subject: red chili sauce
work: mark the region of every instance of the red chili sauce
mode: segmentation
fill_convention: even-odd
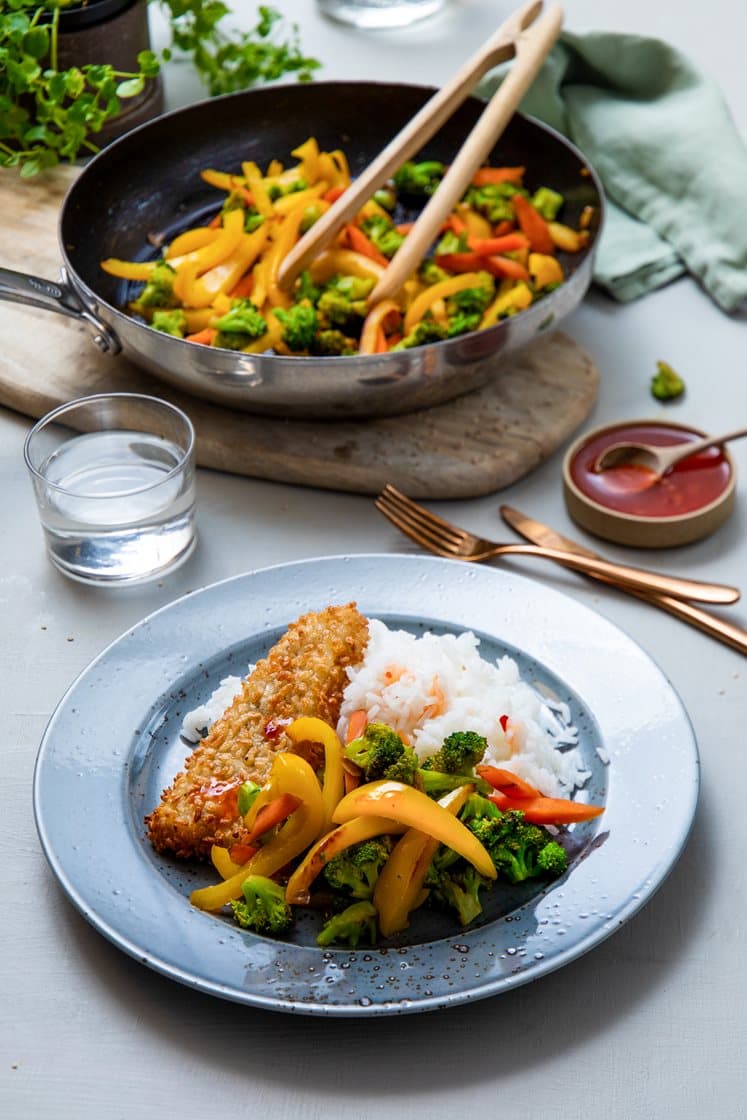
[[[682,461],[658,481],[654,471],[646,467],[631,464],[615,466],[595,473],[594,463],[601,452],[614,443],[627,441],[667,446],[701,438],[699,433],[657,424],[631,424],[610,429],[598,435],[582,446],[573,458],[570,467],[571,478],[580,491],[599,504],[615,511],[636,516],[656,518],[683,515],[703,508],[716,499],[725,489],[730,479],[730,465],[720,448],[711,448]]]

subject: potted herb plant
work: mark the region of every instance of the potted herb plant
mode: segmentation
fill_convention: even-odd
[[[173,56],[189,56],[210,95],[232,92],[293,73],[307,81],[319,63],[301,53],[296,27],[286,28],[279,11],[260,5],[255,25],[246,31],[224,31],[224,20],[232,13],[222,0],[4,0],[0,6],[0,166],[18,168],[25,178],[62,161],[89,155],[115,136],[162,110],[162,93],[159,73],[161,64]],[[147,3],[158,4],[168,21],[172,41],[159,57],[150,47]]]

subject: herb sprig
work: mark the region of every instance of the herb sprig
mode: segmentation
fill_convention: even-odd
[[[60,10],[72,0],[5,0],[0,13],[0,166],[18,168],[22,177],[30,177],[62,161],[97,152],[96,138],[105,124],[120,112],[122,100],[140,95],[148,81],[157,77],[162,62],[175,57],[189,57],[210,96],[232,92],[294,73],[300,81],[310,80],[319,63],[301,52],[297,26],[285,27],[280,13],[269,6],[259,6],[256,24],[247,31],[223,30],[232,10],[220,0],[150,0],[162,9],[169,22],[171,42],[158,57],[152,50],[139,53],[136,71],[123,73],[106,62],[58,71],[57,56]]]

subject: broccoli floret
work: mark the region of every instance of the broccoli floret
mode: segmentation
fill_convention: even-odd
[[[233,210],[242,209],[245,211],[244,220],[244,232],[252,232],[264,223],[265,218],[253,205],[247,205],[246,197],[244,193],[236,190],[229,193],[220,211],[221,216]]]
[[[173,284],[176,274],[174,269],[164,261],[158,261],[155,266],[137,301],[140,306],[145,307],[172,308],[176,306],[178,302],[173,292]]]
[[[300,275],[296,283],[295,290],[295,296],[300,301],[307,301],[313,305],[315,305],[321,294],[322,289],[316,286],[313,281],[311,274],[308,270],[304,270]]]
[[[230,310],[224,315],[213,323],[219,332],[214,340],[213,345],[228,349],[241,350],[252,340],[262,337],[267,331],[267,324],[254,303],[249,298],[240,298],[232,301]]]
[[[482,794],[487,794],[491,789],[488,783],[479,778],[476,783],[479,791],[470,795],[459,814],[460,820],[464,823],[474,819],[487,818],[491,819],[500,818],[502,814],[493,801]]]
[[[443,340],[448,337],[448,328],[432,319],[424,318],[414,327],[413,331],[404,337],[401,341],[390,349],[394,350],[402,350]]]
[[[426,876],[424,885],[429,891],[429,899],[436,904],[455,911],[462,926],[468,925],[482,913],[482,906],[479,896],[480,890],[487,886],[489,881],[482,876],[470,865],[465,865],[462,860],[458,867],[447,871],[432,864]]]
[[[366,782],[383,779],[400,781],[406,784],[413,784],[419,763],[414,751],[404,743],[400,736],[389,725],[373,722],[368,724],[362,736],[355,739],[346,747],[346,756],[362,770]]]
[[[397,201],[396,191],[393,186],[386,185],[374,193],[373,198],[376,203],[384,209],[391,212],[395,209]]]
[[[466,202],[493,223],[505,220],[514,220],[514,210],[510,200],[517,192],[527,196],[529,192],[509,182],[501,182],[478,187],[469,187],[465,197]]]
[[[273,201],[290,194],[299,192],[308,189],[308,184],[306,180],[300,177],[288,182],[271,184],[267,190],[269,198]]]
[[[318,356],[342,356],[356,354],[358,347],[356,340],[335,329],[323,329],[318,332],[313,347],[313,353]]]
[[[452,230],[447,230],[438,242],[434,251],[436,257],[447,255],[469,252],[469,248],[466,233],[455,234]]]
[[[158,310],[154,311],[151,321],[151,326],[155,329],[178,338],[184,338],[186,331],[186,317],[184,313],[181,309],[175,309],[171,310]]]
[[[446,301],[447,313],[449,322],[448,329],[449,337],[453,337],[478,328],[484,312],[494,297],[495,291],[495,285],[492,276],[485,274],[484,284],[457,292]]]
[[[286,902],[284,888],[272,880],[261,875],[250,875],[244,880],[243,887],[244,900],[234,900],[231,904],[235,918],[242,927],[261,934],[278,935],[287,932],[293,924],[293,917],[290,905]]]
[[[275,315],[283,326],[282,339],[292,351],[309,351],[313,346],[318,326],[318,318],[315,309],[307,303],[298,303],[286,310],[279,308],[275,309]]]
[[[418,272],[419,276],[422,281],[428,285],[432,285],[450,278],[450,274],[445,270],[436,264],[433,259],[428,258],[422,262]]]
[[[331,888],[357,899],[370,899],[378,876],[391,851],[391,842],[387,836],[359,843],[333,857],[325,866],[324,875]]]
[[[523,813],[519,810],[510,810],[495,817],[481,817],[467,821],[467,826],[486,848],[498,871],[513,883],[547,875],[555,877],[565,872],[567,862],[565,851],[543,827],[526,821]],[[539,857],[547,846],[551,850]]]
[[[480,787],[487,791],[490,787],[480,779],[476,779],[460,774],[450,774],[424,766],[417,771],[417,784],[428,796],[437,799],[450,791],[473,781]]]
[[[324,327],[338,328],[356,335],[367,312],[366,300],[374,285],[374,280],[350,276],[335,276],[325,286],[324,290],[317,300],[317,307]]]
[[[651,380],[651,393],[658,400],[665,401],[674,399],[682,395],[685,390],[685,383],[669,364],[663,361],[657,361],[657,372]]]
[[[445,165],[438,161],[424,161],[417,163],[409,161],[402,165],[393,177],[395,185],[398,191],[406,195],[428,196],[434,194],[445,172]]]
[[[547,187],[544,186],[537,189],[531,200],[533,207],[547,220],[551,221],[556,218],[564,202],[564,197],[559,193]]]
[[[371,945],[376,944],[377,932],[377,911],[370,901],[364,900],[353,904],[340,913],[333,916],[326,922],[316,939],[319,946],[324,947],[334,943],[342,944],[354,948],[362,941],[366,941]]]
[[[397,230],[392,221],[382,215],[373,215],[362,222],[361,227],[368,237],[384,256],[392,258],[405,240],[405,235]]]
[[[486,738],[473,730],[452,732],[444,741],[439,751],[429,756],[423,763],[423,769],[441,771],[445,773],[471,776],[474,767],[481,761],[488,746]]]

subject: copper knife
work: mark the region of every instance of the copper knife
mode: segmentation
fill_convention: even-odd
[[[747,654],[747,630],[725,621],[686,601],[661,594],[634,590],[616,585],[617,589],[632,595],[689,623],[714,638],[730,646],[742,654]],[[601,555],[560,534],[542,523],[507,505],[500,505],[500,512],[503,519],[513,530],[533,543],[543,546],[559,549],[589,558],[602,559]],[[587,576],[605,583],[609,582],[602,576]]]

